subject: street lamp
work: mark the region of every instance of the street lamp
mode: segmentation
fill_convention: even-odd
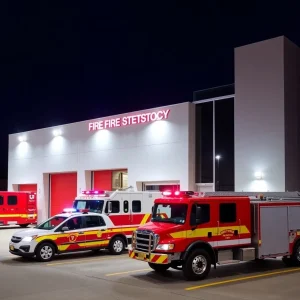
[[[220,189],[220,177],[219,166],[219,162],[221,158],[221,156],[220,155],[216,155],[216,157],[215,157],[218,163],[217,166],[217,171],[218,185],[218,192]]]

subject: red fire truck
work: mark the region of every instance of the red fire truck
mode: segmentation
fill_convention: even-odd
[[[300,265],[300,200],[285,200],[251,199],[247,197],[234,196],[226,197],[200,197],[191,192],[166,192],[164,196],[155,200],[151,221],[141,226],[133,233],[131,246],[129,250],[129,258],[147,261],[151,268],[158,272],[163,272],[170,268],[183,270],[184,277],[188,280],[196,280],[205,278],[209,273],[212,265],[214,266],[256,260],[281,257],[287,266]],[[166,217],[160,218],[162,211]]]
[[[32,192],[14,192],[0,191],[0,226],[11,225],[19,225],[24,228],[28,226],[29,224],[33,224],[37,222],[37,204],[36,193]]]

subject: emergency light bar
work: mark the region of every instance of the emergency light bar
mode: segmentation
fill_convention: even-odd
[[[87,209],[80,209],[79,211],[83,213],[87,213],[91,210]]]
[[[169,196],[178,197],[187,197],[195,195],[197,195],[199,194],[192,191],[174,191],[176,192],[168,191],[164,191],[162,192],[163,196],[167,196],[171,197]]]
[[[69,213],[76,212],[76,209],[72,208],[65,208],[64,210],[63,208],[63,213]]]
[[[82,191],[82,194],[91,195],[104,195],[105,197],[106,193],[105,190],[90,190],[86,191]]]

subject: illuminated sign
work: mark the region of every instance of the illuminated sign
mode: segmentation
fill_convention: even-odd
[[[91,122],[89,124],[89,131],[101,130],[106,129],[122,127],[130,125],[140,124],[163,120],[167,119],[169,115],[170,109],[165,109],[167,110],[161,110],[153,112],[139,114],[121,117],[116,118],[112,118],[99,121]]]

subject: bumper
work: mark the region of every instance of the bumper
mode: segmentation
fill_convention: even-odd
[[[171,258],[170,255],[166,254],[156,253],[148,253],[135,250],[129,249],[129,256],[130,258],[139,260],[152,263],[159,264],[168,264],[171,262]]]
[[[25,257],[31,257],[35,256],[35,251],[34,253],[35,247],[36,246],[29,243],[20,242],[18,243],[9,242],[9,252],[14,255]]]

